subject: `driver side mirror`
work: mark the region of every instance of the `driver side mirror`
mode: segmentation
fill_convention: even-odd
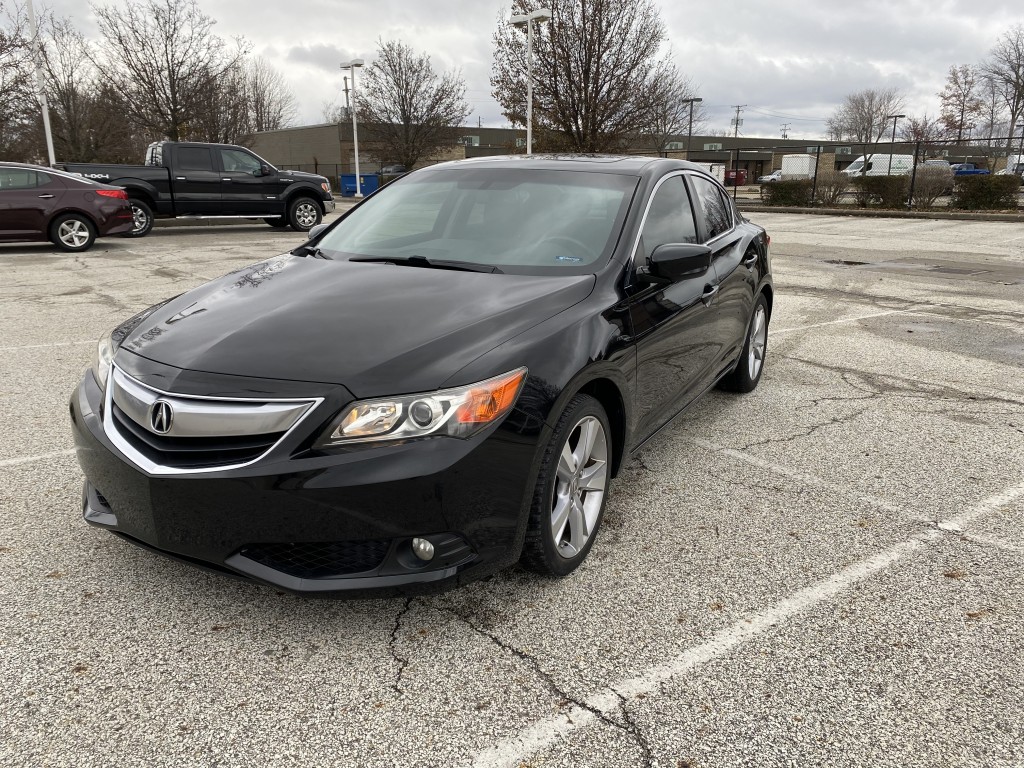
[[[705,273],[711,267],[712,251],[708,246],[699,244],[681,243],[659,245],[652,253],[649,260],[648,274],[661,281],[674,282],[686,278],[696,277]]]
[[[264,163],[260,165],[260,169],[256,175],[263,176],[267,176],[271,174],[271,170],[270,166]]]
[[[307,234],[308,241],[314,240],[328,228],[330,224],[322,223],[315,226],[310,229]]]

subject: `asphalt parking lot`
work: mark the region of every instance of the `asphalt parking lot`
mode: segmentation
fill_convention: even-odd
[[[672,766],[1020,766],[1024,751],[1024,224],[844,218],[760,213],[749,216],[771,232],[777,294],[764,380],[751,396],[712,393],[640,453],[615,481],[605,522],[588,562],[567,580],[552,581],[515,569],[453,592],[423,598],[334,602],[299,598],[167,561],[84,524],[80,514],[81,478],[72,449],[66,402],[103,332],[145,306],[302,242],[300,235],[260,225],[158,228],[144,240],[109,239],[81,255],[62,254],[45,245],[0,245],[0,633],[0,764],[7,766]]]

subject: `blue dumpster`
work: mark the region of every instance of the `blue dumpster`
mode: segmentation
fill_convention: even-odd
[[[354,197],[356,193],[356,174],[342,174],[339,178],[340,182],[339,189],[342,197]],[[359,174],[359,184],[361,193],[365,196],[377,190],[378,186],[378,178],[376,174]]]

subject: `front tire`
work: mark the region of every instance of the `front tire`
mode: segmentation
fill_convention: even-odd
[[[720,381],[720,388],[729,391],[744,393],[752,392],[757,386],[763,372],[767,349],[768,313],[766,299],[762,293],[757,298],[748,328],[745,343],[736,369]]]
[[[123,234],[124,237],[137,238],[147,235],[152,229],[154,222],[154,216],[151,208],[146,202],[133,198],[129,200],[133,217],[133,229],[129,232]]]
[[[50,239],[59,249],[70,252],[80,252],[89,249],[95,240],[96,236],[96,229],[90,220],[82,214],[74,213],[69,213],[57,217],[50,226]]]
[[[308,197],[299,197],[292,201],[288,210],[288,222],[293,229],[302,232],[307,232],[313,227],[321,223],[323,214],[317,202]]]
[[[558,421],[543,457],[534,494],[521,560],[525,566],[539,573],[552,576],[566,576],[584,561],[592,546],[604,514],[613,450],[608,418],[600,402],[588,395],[578,394],[571,400]]]

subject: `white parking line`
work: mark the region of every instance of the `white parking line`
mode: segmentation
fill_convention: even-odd
[[[96,339],[85,340],[39,344],[0,347],[0,351],[13,351],[25,349],[32,349],[79,345],[92,344],[97,344]]]
[[[897,314],[901,314],[917,312],[927,309],[937,308],[934,305],[921,305],[906,309],[881,312],[860,316],[840,319],[802,326],[789,328],[775,329],[770,331],[771,335],[776,335],[805,330],[837,324],[856,322],[861,320]]]
[[[620,680],[585,699],[584,706],[575,705],[562,713],[538,721],[513,736],[477,754],[471,764],[476,768],[514,768],[567,734],[595,723],[599,712],[606,716],[613,716],[623,699],[656,693],[660,685],[728,653],[742,644],[776,626],[837,596],[855,584],[879,573],[945,535],[945,531],[961,531],[974,520],[1008,505],[1024,496],[1024,481],[983,500],[961,515],[944,521],[933,528],[899,543],[887,550],[857,562],[826,579],[796,592],[773,605],[719,631],[707,642],[690,648],[666,663],[649,668],[637,676]]]
[[[694,444],[720,454],[732,457],[744,462],[808,484],[822,487],[858,501],[865,502],[880,509],[920,522],[930,522],[930,520],[912,515],[907,515],[906,511],[879,498],[868,494],[852,493],[845,487],[825,480],[815,475],[792,469],[764,460],[745,452],[725,447],[709,441],[698,439],[694,439]]]
[[[18,465],[42,460],[74,455],[76,452],[74,448],[66,450],[33,456],[16,458],[12,459],[0,460],[0,468]]]

